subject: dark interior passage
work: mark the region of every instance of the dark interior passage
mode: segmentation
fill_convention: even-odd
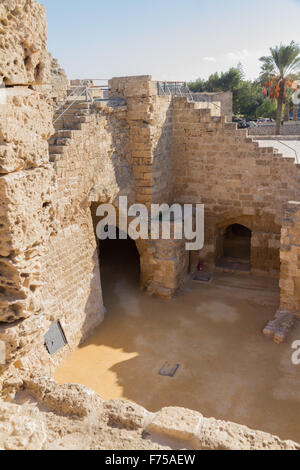
[[[246,227],[242,225],[238,224],[233,224],[226,229],[224,233],[222,242],[223,244],[222,256],[217,265],[221,267],[235,270],[250,271],[251,267],[251,238],[252,232]]]
[[[234,258],[242,259],[250,261],[251,253],[251,231],[243,225],[235,224],[228,227],[224,235],[223,245],[224,249],[224,256]]]
[[[104,300],[113,293],[112,292],[113,287],[120,281],[126,280],[127,284],[135,287],[139,285],[140,273],[140,257],[134,241],[130,238],[123,240],[119,240],[119,231],[117,228],[117,239],[113,240],[109,239],[99,242],[99,253],[101,276]]]

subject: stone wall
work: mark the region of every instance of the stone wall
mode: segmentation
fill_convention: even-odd
[[[9,85],[4,94],[5,99],[1,101],[0,140],[0,158],[1,216],[0,281],[1,285],[0,300],[0,339],[6,343],[7,365],[30,351],[37,336],[42,333],[40,329],[45,314],[42,295],[42,262],[50,237],[57,233],[59,224],[56,218],[57,205],[56,180],[54,168],[49,162],[48,139],[54,130],[52,124],[52,103],[48,88],[50,73],[50,59],[45,47],[46,39],[46,24],[44,7],[31,0],[2,1],[0,12],[3,34],[3,45],[0,56],[0,73],[5,85]]]
[[[170,177],[172,165],[172,117],[171,96],[158,96],[156,87],[150,76],[143,76],[139,77],[133,77],[115,78],[109,81],[110,97],[122,97],[126,99],[128,110],[128,121],[130,132],[130,152],[135,182],[135,196],[136,202],[148,205],[152,203],[168,203],[172,201],[172,182]]]
[[[121,103],[76,103],[71,113],[59,120],[53,129],[53,90],[49,89],[51,60],[46,49],[46,28],[44,8],[32,0],[3,0],[0,6],[0,16],[3,32],[0,60],[0,76],[7,88],[0,106],[0,339],[6,346],[6,365],[0,365],[0,387],[9,388],[8,376],[21,388],[40,398],[39,392],[50,401],[45,404],[60,413],[66,406],[71,415],[91,396],[91,392],[73,393],[75,386],[62,395],[51,380],[44,387],[35,384],[35,379],[21,379],[21,374],[38,366],[50,374],[67,352],[80,344],[104,318],[100,273],[101,265],[95,234],[95,207],[100,203],[111,203],[118,207],[118,196],[127,195],[130,202],[145,203],[148,207],[154,203],[202,203],[206,205],[205,246],[200,256],[212,268],[222,253],[222,236],[227,226],[239,222],[252,230],[252,271],[259,274],[279,275],[279,254],[281,233],[281,308],[299,316],[299,236],[300,230],[299,203],[287,203],[300,200],[299,169],[292,159],[285,159],[271,148],[261,148],[222,116],[214,116],[210,109],[202,109],[202,104],[189,103],[185,98],[160,97],[150,76],[114,79],[110,80],[110,98],[122,98]],[[110,421],[121,422],[129,416],[131,423],[143,432],[189,441],[197,448],[260,448],[268,445],[275,448],[297,448],[295,444],[282,442],[277,438],[212,420],[206,420],[199,414],[183,410],[165,410],[153,415],[141,409],[141,416],[149,420],[137,426],[138,412],[131,416],[126,405],[105,405],[93,395],[95,401],[106,409]],[[145,240],[137,243],[141,261],[141,286],[151,294],[170,298],[183,283],[189,267],[189,255],[185,250],[185,240]],[[45,348],[44,337],[50,326],[59,319],[69,344],[51,357]],[[15,420],[3,445],[12,448],[16,444]],[[19,413],[13,405],[8,411],[0,404],[6,423],[10,413]],[[237,439],[231,442],[232,429],[236,431]],[[41,419],[37,409],[35,424]],[[36,443],[47,441],[37,437]]]
[[[205,232],[205,246],[200,255],[208,267],[214,267],[222,252],[222,238],[227,226],[236,223],[244,225],[252,231],[251,267],[252,273],[279,276],[280,260],[280,233],[288,200],[300,200],[299,167],[270,148],[261,148],[225,118],[202,106],[202,102],[191,103],[185,98],[158,96],[156,85],[149,76],[114,78],[109,82],[110,96],[108,103],[79,101],[55,122],[55,135],[53,127],[52,91],[46,88],[51,59],[45,48],[46,29],[43,9],[28,0],[19,0],[14,14],[10,13],[11,3],[5,3],[7,20],[12,22],[7,30],[7,62],[16,51],[11,35],[11,27],[19,18],[33,26],[38,14],[41,24],[18,45],[20,58],[27,54],[30,41],[38,46],[28,64],[34,64],[44,56],[50,62],[38,67],[46,73],[37,75],[29,68],[7,73],[6,82],[12,84],[16,76],[22,84],[8,88],[0,124],[0,184],[1,198],[0,253],[1,259],[0,340],[7,342],[7,364],[23,364],[32,360],[53,368],[61,359],[60,353],[50,358],[43,344],[45,332],[54,321],[60,320],[70,348],[76,347],[104,317],[101,290],[98,249],[94,231],[96,223],[95,208],[99,203],[113,203],[117,209],[119,196],[127,195],[129,203],[164,204],[204,203],[206,209]],[[169,298],[184,282],[191,260],[190,254],[185,251],[185,240],[149,240],[136,242],[141,262],[141,284],[149,293]],[[199,258],[197,253],[192,259],[195,267]]]
[[[280,251],[281,263],[280,290],[281,288],[281,302],[280,309],[283,311],[287,311],[300,317],[300,202],[289,202],[288,207],[285,213],[281,235],[281,247]]]
[[[275,136],[275,124],[264,124],[266,125],[261,125],[257,127],[251,128],[249,130],[249,135],[254,136]],[[284,125],[281,125],[280,131],[280,135],[283,136],[292,136],[290,135],[300,136],[300,122],[290,122],[288,123],[284,123]]]
[[[1,59],[0,72],[5,71],[5,83],[10,85],[5,94],[5,103],[1,104],[0,137],[0,189],[1,193],[0,260],[1,271],[0,312],[0,340],[6,344],[6,365],[1,367],[1,372],[12,366],[25,368],[40,365],[51,371],[60,361],[64,353],[80,344],[103,319],[104,311],[102,300],[98,254],[90,208],[91,201],[112,202],[118,194],[134,192],[130,186],[132,172],[128,161],[129,135],[123,109],[93,109],[92,115],[75,118],[73,127],[55,133],[53,140],[48,140],[53,132],[53,93],[49,87],[50,75],[45,73],[37,75],[31,68],[43,57],[46,62],[39,70],[50,70],[50,57],[45,48],[46,30],[44,8],[30,0],[20,0],[15,2],[5,2],[1,6],[2,21],[8,26],[4,36],[7,40],[6,57]],[[69,345],[62,351],[50,357],[44,345],[44,335],[55,320],[61,322]],[[20,64],[32,42],[34,51],[26,63],[28,67],[10,70],[3,66],[18,54]],[[26,32],[26,41],[21,40],[20,31]],[[17,23],[20,30],[12,33]]]
[[[292,159],[285,159],[271,148],[261,148],[222,116],[214,116],[210,109],[202,109],[201,103],[189,103],[186,99],[157,96],[157,88],[149,76],[114,79],[110,81],[110,100],[107,105],[97,101],[93,105],[80,101],[56,123],[56,131],[50,141],[50,157],[47,140],[53,131],[51,97],[45,89],[9,88],[1,122],[3,136],[0,185],[2,197],[1,236],[2,276],[1,321],[0,338],[9,344],[7,354],[8,364],[25,364],[31,361],[54,367],[61,359],[61,353],[49,358],[43,343],[44,334],[54,321],[60,320],[68,341],[68,348],[76,347],[104,317],[101,290],[98,250],[94,231],[97,221],[90,209],[91,204],[111,203],[118,207],[118,196],[127,195],[130,204],[135,202],[147,204],[202,203],[206,206],[205,246],[200,255],[209,267],[214,267],[222,252],[222,237],[229,224],[240,223],[252,230],[252,273],[279,276],[280,260],[279,255],[281,227],[287,200],[299,200],[299,169]],[[190,256],[185,250],[185,240],[148,240],[137,242],[141,265],[141,286],[151,294],[170,298],[183,283],[189,268]]]
[[[102,301],[98,251],[90,207],[92,202],[114,202],[119,195],[127,195],[132,202],[134,195],[132,169],[128,160],[129,134],[126,119],[126,108],[104,108],[96,105],[84,118],[74,116],[74,124],[68,123],[69,130],[58,130],[50,140],[50,158],[47,145],[48,162],[29,172],[21,171],[2,176],[3,225],[1,241],[3,255],[9,258],[4,263],[1,320],[0,337],[7,345],[7,365],[14,364],[24,367],[30,364],[39,364],[51,369],[60,362],[63,352],[50,357],[44,346],[44,336],[51,324],[57,320],[62,324],[68,343],[65,352],[81,343],[104,318],[104,309]],[[11,268],[11,259],[15,263]]]
[[[171,96],[158,96],[156,84],[152,80],[150,76],[135,77],[114,78],[109,81],[110,96],[126,99],[128,110],[127,120],[129,125],[130,145],[130,157],[134,176],[135,202],[145,204],[149,209],[152,204],[173,204],[173,186],[172,171],[173,161],[172,144],[173,110]],[[137,243],[141,259],[141,286],[150,293],[165,297],[170,298],[181,285],[187,270],[188,256],[184,249],[184,241],[172,240],[155,241],[149,240]]]
[[[69,81],[64,70],[59,64],[56,58],[53,58],[50,53],[51,67],[51,80],[52,96],[54,101],[54,105],[57,106],[62,100],[66,99],[68,92],[69,85]]]
[[[173,102],[174,112],[173,144],[174,174],[173,172],[175,201],[182,203],[205,203],[205,247],[201,255],[207,264],[213,267],[222,253],[222,236],[227,227],[235,223],[244,225],[252,231],[252,252],[251,257],[252,273],[278,276],[280,265],[279,253],[280,243],[280,235],[284,211],[288,200],[299,200],[300,196],[299,184],[300,172],[293,159],[284,158],[279,154],[274,153],[273,148],[261,148],[247,136],[247,131],[237,131],[235,124],[226,122],[224,117],[212,117],[209,110],[199,110],[191,103],[182,98],[175,98]]]
[[[225,92],[205,93],[207,92],[199,93],[193,93],[193,97],[196,102],[201,102],[212,103],[216,102],[217,104],[215,107],[226,117],[228,121],[232,121],[233,111],[233,96],[232,92],[228,91],[229,92]]]

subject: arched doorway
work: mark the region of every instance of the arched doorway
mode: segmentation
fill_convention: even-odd
[[[221,255],[217,263],[218,267],[234,270],[243,271],[251,271],[251,241],[252,231],[245,226],[240,224],[233,224],[224,229],[222,237]]]

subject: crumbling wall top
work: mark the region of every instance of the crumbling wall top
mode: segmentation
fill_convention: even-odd
[[[157,88],[156,84],[148,74],[144,76],[124,77],[112,78],[109,82],[109,91],[110,97],[127,97],[127,98],[143,96],[150,96],[157,95]]]
[[[24,85],[43,84],[50,83],[50,60],[48,52],[46,50],[46,36],[47,32],[46,23],[46,15],[44,6],[33,0],[2,0],[0,7],[0,84],[2,81],[6,85]]]

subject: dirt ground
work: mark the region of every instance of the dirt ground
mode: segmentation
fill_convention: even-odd
[[[293,365],[291,361],[292,352],[291,345],[294,340],[300,340],[300,323],[292,332],[286,344],[277,345],[262,335],[261,331],[278,307],[279,292],[273,279],[255,278],[248,275],[236,276],[216,272],[210,285],[192,281],[171,301],[152,298],[139,290],[138,256],[123,242],[109,242],[101,252],[101,272],[107,317],[104,322],[89,341],[69,356],[56,373],[55,378],[59,383],[80,383],[92,388],[105,400],[123,398],[137,403],[151,411],[156,411],[166,406],[179,406],[199,411],[205,416],[231,421],[278,435],[283,439],[290,439],[300,442],[300,366]],[[179,369],[173,378],[160,375],[160,370],[166,363],[171,366],[179,363]]]

